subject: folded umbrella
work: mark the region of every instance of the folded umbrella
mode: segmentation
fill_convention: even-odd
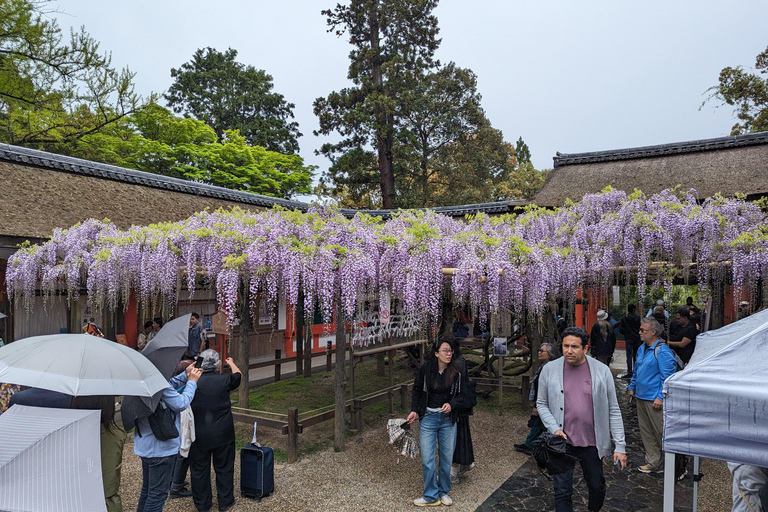
[[[400,452],[401,455],[408,456],[414,459],[418,452],[418,448],[416,445],[415,439],[409,425],[405,419],[400,418],[388,420],[387,427],[390,443],[393,444],[398,440],[402,440],[402,446]]]
[[[31,337],[14,342],[0,348],[0,381],[55,391],[74,396],[115,395],[129,395],[150,397],[168,386],[168,381],[146,357],[132,349],[109,340],[84,334],[56,334]]]

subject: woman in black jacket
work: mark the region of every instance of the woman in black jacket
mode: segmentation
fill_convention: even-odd
[[[217,371],[221,364],[218,353],[210,349],[201,352],[203,373],[197,383],[197,390],[191,406],[195,422],[195,440],[192,444],[189,453],[191,485],[194,503],[198,511],[208,511],[212,506],[212,496],[210,476],[211,458],[215,472],[219,511],[230,509],[235,502],[234,489],[235,436],[231,409],[230,392],[240,386],[241,372],[230,357],[225,360],[232,370],[232,374],[221,374]]]
[[[440,340],[426,362],[419,370],[415,379],[412,396],[412,411],[407,418],[407,422],[411,423],[418,417],[420,421],[419,434],[424,486],[423,496],[413,501],[416,506],[451,505],[453,500],[448,496],[451,488],[451,465],[456,438],[456,424],[458,409],[467,408],[466,391],[466,375],[462,375],[453,358],[454,348],[450,341]],[[439,454],[439,468],[435,467],[435,453]]]

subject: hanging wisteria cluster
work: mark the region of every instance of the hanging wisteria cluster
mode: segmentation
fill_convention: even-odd
[[[361,301],[373,297],[397,299],[404,314],[427,325],[438,317],[444,287],[449,286],[457,304],[466,304],[483,319],[503,308],[516,312],[540,313],[554,296],[573,304],[580,286],[602,287],[614,283],[619,276],[637,283],[643,296],[650,265],[661,266],[654,284],[670,288],[674,272],[694,272],[704,294],[713,280],[730,279],[737,295],[744,287],[754,290],[758,279],[768,277],[768,229],[765,215],[757,205],[739,199],[711,198],[699,204],[694,190],[684,193],[671,189],[652,196],[608,190],[555,210],[533,208],[521,214],[492,217],[481,215],[457,220],[427,211],[401,211],[387,221],[361,214],[349,220],[332,208],[313,208],[307,213],[278,209],[257,213],[234,210],[199,213],[183,221],[119,230],[111,223],[92,220],[65,230],[56,230],[51,240],[39,246],[22,247],[8,262],[7,287],[12,298],[29,306],[37,288],[47,295],[64,291],[72,301],[84,286],[93,305],[114,308],[127,303],[132,291],[143,306],[174,299],[181,286],[193,291],[200,282],[216,290],[218,302],[233,324],[242,287],[248,288],[254,309],[257,296],[276,304],[282,294],[288,303],[295,304],[303,287],[306,312],[319,308],[326,319],[330,319],[337,296],[346,315],[353,316]],[[455,269],[452,278],[444,277],[445,268]]]

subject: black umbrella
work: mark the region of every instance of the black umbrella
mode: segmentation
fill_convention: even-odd
[[[187,314],[172,320],[165,324],[143,349],[141,353],[150,360],[167,380],[171,378],[181,358],[188,347],[188,333],[191,314]],[[121,412],[124,429],[129,430],[134,428],[137,421],[147,417],[154,412],[162,396],[163,390],[150,397],[140,397],[126,396],[121,407]]]

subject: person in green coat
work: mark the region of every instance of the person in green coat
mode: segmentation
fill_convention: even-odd
[[[115,423],[115,396],[82,396],[73,398],[72,408],[80,409],[101,410],[101,422],[100,437],[102,476],[107,512],[123,512],[121,497],[119,493],[120,487],[123,449],[126,438],[126,432]]]

